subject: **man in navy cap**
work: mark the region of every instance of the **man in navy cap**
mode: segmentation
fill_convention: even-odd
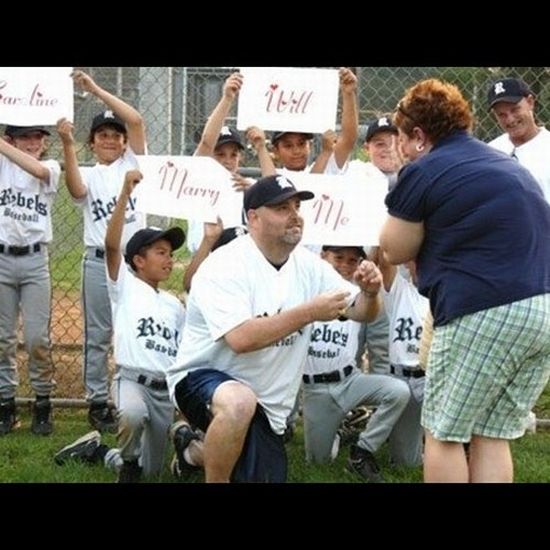
[[[188,303],[188,313],[181,344],[174,365],[168,369],[167,379],[172,400],[192,424],[205,432],[203,460],[207,482],[285,482],[287,475],[287,460],[282,436],[299,387],[313,321],[335,319],[343,315],[354,320],[372,319],[379,311],[380,272],[373,263],[365,261],[358,266],[354,277],[358,287],[343,279],[329,264],[298,244],[302,237],[303,219],[300,213],[301,202],[313,199],[313,193],[296,189],[292,182],[280,175],[261,178],[245,192],[244,203],[249,232],[210,254],[195,273]]]
[[[516,78],[506,78],[494,82],[488,90],[488,107],[493,113],[501,128],[505,133],[489,143],[493,147],[515,158],[531,172],[541,187],[547,201],[550,201],[550,165],[548,161],[548,151],[550,151],[550,132],[544,127],[537,124],[535,116],[535,96],[531,89],[523,80]]]

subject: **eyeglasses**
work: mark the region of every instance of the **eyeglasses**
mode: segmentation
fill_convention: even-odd
[[[401,112],[401,113],[412,121],[416,126],[420,126],[414,117],[411,116],[403,107],[400,100],[397,106],[397,111]]]

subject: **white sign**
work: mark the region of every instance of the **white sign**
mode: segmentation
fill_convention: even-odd
[[[244,130],[251,126],[257,126],[264,130],[322,133],[329,129],[334,130],[336,122],[339,81],[338,71],[331,69],[307,69],[264,67],[243,67],[240,71],[244,78],[242,87],[238,96],[238,106],[237,129]]]
[[[219,163],[210,157],[202,156],[137,156],[139,168],[144,177],[133,193],[136,198],[136,209],[143,212],[171,217],[201,221],[214,222],[219,215],[226,228],[241,224],[242,193],[236,193],[232,186],[231,174]]]
[[[311,174],[300,172],[293,173],[286,171],[285,176],[293,182],[298,189],[312,191],[315,195],[314,199],[302,202],[300,210],[304,220],[304,230],[302,244],[357,246],[378,245],[380,230],[386,219],[387,213],[384,201],[388,188],[388,183],[385,177],[370,177],[365,174],[357,173],[334,176]]]
[[[54,125],[61,117],[73,121],[73,81],[71,77],[72,67],[0,67],[0,123],[22,126],[41,125]]]

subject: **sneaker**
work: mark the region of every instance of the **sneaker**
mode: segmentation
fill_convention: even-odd
[[[137,460],[133,461],[124,461],[120,469],[117,482],[120,483],[139,483],[141,479],[142,469],[138,464]]]
[[[381,483],[385,481],[380,473],[380,469],[372,453],[355,445],[353,445],[350,452],[350,456],[348,460],[347,467],[348,471],[352,472],[357,474],[367,481],[374,483]]]
[[[33,405],[32,419],[31,432],[37,435],[44,435],[46,436],[51,434],[53,430],[52,413],[51,415],[52,408],[51,403],[49,398],[43,398],[41,399],[37,399]]]
[[[66,446],[57,453],[55,454],[54,459],[55,463],[61,466],[68,460],[76,460],[90,463],[94,463],[98,462],[98,457],[95,453],[101,442],[101,434],[97,431],[93,431],[86,434],[72,443]]]
[[[198,466],[191,465],[184,459],[184,453],[191,441],[195,440],[200,441],[201,439],[199,435],[195,433],[185,421],[179,421],[171,426],[170,431],[170,437],[174,444],[175,454],[170,467],[172,473],[176,479],[182,479],[202,469]]]
[[[15,428],[19,427],[20,423],[16,415],[16,407],[14,398],[0,400],[0,436],[6,435],[10,432]]]
[[[88,415],[88,420],[92,427],[101,432],[116,433],[118,428],[118,422],[113,413],[113,408],[109,407],[107,403],[102,402],[100,403],[91,403]]]

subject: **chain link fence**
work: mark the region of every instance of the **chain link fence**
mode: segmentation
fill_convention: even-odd
[[[225,78],[236,69],[225,67],[82,67],[100,85],[137,108],[145,118],[149,154],[192,155],[207,118],[219,99]],[[506,77],[521,77],[528,83],[537,97],[537,114],[540,124],[550,120],[550,67],[354,67],[359,81],[359,101],[361,132],[356,151],[359,157],[366,121],[392,111],[406,89],[421,79],[435,77],[457,84],[471,103],[476,119],[475,135],[486,142],[501,134],[493,116],[488,112],[486,98],[488,88],[493,81]],[[52,357],[56,370],[57,389],[54,397],[66,399],[84,399],[82,378],[82,347],[83,325],[79,300],[83,233],[81,211],[71,201],[62,178],[53,213],[54,239],[50,249],[53,294],[52,333]],[[86,143],[92,117],[104,109],[103,104],[90,94],[75,92],[75,136],[79,144],[79,160],[82,165],[94,164],[93,156]],[[27,358],[21,343],[18,348],[18,368],[21,380],[17,397],[31,397],[26,368]],[[176,268],[166,287],[177,293],[181,291],[183,269],[189,254],[184,250],[176,255]],[[49,156],[62,161],[61,144],[52,134]],[[251,167],[258,165],[255,157],[248,150],[242,166]],[[235,124],[236,104],[228,123]]]

